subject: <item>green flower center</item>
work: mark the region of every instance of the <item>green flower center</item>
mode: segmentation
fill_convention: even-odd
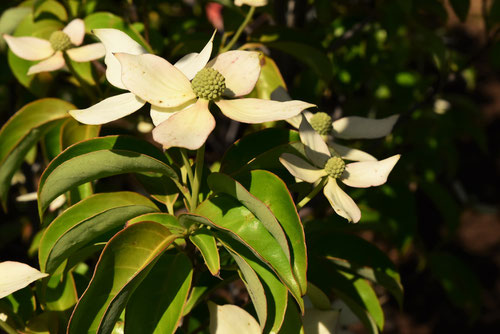
[[[332,119],[327,113],[323,112],[318,112],[313,115],[310,121],[310,123],[314,130],[320,134],[321,135],[325,135],[331,132],[332,130]]]
[[[224,91],[226,87],[225,80],[224,76],[216,70],[212,68],[204,68],[198,72],[194,78],[191,83],[192,88],[197,97],[207,100],[213,100],[217,99],[221,96]]]
[[[70,38],[67,34],[62,31],[54,31],[51,35],[49,39],[50,42],[52,47],[55,51],[64,51],[70,48],[72,45]]]
[[[324,169],[327,174],[331,177],[335,179],[340,177],[344,171],[345,169],[345,162],[344,162],[341,157],[335,156],[331,158],[330,158],[325,165]]]

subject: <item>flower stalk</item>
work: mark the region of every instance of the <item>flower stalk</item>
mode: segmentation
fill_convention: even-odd
[[[244,20],[235,33],[229,43],[225,46],[221,48],[219,53],[222,53],[227,51],[231,49],[235,43],[236,43],[243,31],[249,23],[255,11],[255,7],[251,6],[249,11],[246,16]]]

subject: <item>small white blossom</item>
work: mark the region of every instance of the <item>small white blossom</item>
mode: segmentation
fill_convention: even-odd
[[[297,178],[309,183],[315,183],[326,177],[327,179],[323,192],[326,197],[337,214],[355,223],[359,221],[361,216],[361,212],[355,202],[341,189],[337,183],[337,178],[348,186],[362,188],[381,185],[385,183],[389,174],[399,159],[401,155],[396,155],[380,161],[374,160],[363,161],[345,164],[340,155],[332,154],[329,148],[318,133],[314,130],[307,120],[303,115],[299,128],[299,133],[305,148],[305,152],[309,162],[293,154],[285,153],[280,156],[280,161],[291,174]]]
[[[255,7],[267,6],[268,0],[235,0],[234,3],[237,6],[247,5]]]
[[[14,37],[6,34],[2,35],[14,54],[23,59],[33,61],[40,60],[42,61],[30,67],[28,71],[28,75],[49,71],[54,71],[65,67],[64,51],[71,60],[78,62],[85,62],[97,59],[103,57],[105,52],[104,47],[101,43],[95,43],[79,47],[72,47],[81,45],[83,41],[85,33],[85,26],[83,20],[79,19],[74,19],[61,31],[56,31],[52,33],[50,40],[43,39],[29,36],[23,37]]]

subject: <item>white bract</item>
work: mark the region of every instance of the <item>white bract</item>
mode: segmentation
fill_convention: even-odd
[[[332,118],[327,114],[323,112],[319,112],[314,114],[308,111],[304,111],[303,114],[315,130],[321,135],[326,138],[328,145],[332,148],[345,160],[358,161],[374,161],[378,159],[363,151],[345,146],[334,142],[333,138],[348,139],[372,139],[384,137],[391,133],[394,125],[398,119],[400,115],[394,115],[380,119],[373,119],[355,116],[344,117],[332,122]],[[287,120],[294,128],[299,128],[302,118],[301,114]]]
[[[306,155],[310,162],[306,161],[299,157],[289,153],[285,153],[280,156],[280,161],[291,174],[297,178],[309,183],[316,183],[326,176],[327,180],[323,190],[324,194],[337,214],[355,223],[359,221],[361,216],[361,212],[355,202],[341,189],[337,183],[337,178],[348,186],[362,188],[381,185],[385,183],[389,174],[399,159],[401,155],[396,155],[380,161],[374,160],[363,161],[346,164],[340,155],[332,154],[330,150],[319,134],[314,130],[307,120],[303,115],[299,128],[299,132],[301,140],[304,145]]]
[[[229,304],[223,305],[218,305],[212,302],[208,302],[208,305],[210,313],[210,323],[209,328],[210,334],[231,334],[235,333],[242,334],[261,334],[262,331],[257,321],[246,311],[238,306]]]
[[[16,291],[20,290],[36,280],[40,279],[49,275],[45,273],[42,273],[38,270],[29,266],[29,265],[23,263],[11,261],[6,261],[4,262],[0,262],[0,299],[5,297]]]
[[[221,54],[209,62],[212,46],[212,38],[199,55],[195,53],[186,55],[174,65],[162,58],[151,54],[134,55],[127,52],[113,53],[121,65],[121,79],[124,86],[139,98],[151,104],[151,116],[156,127],[153,131],[153,138],[165,148],[174,147],[181,147],[189,149],[197,149],[204,143],[215,126],[215,120],[209,110],[209,102],[213,101],[220,109],[225,116],[237,121],[247,123],[259,123],[287,119],[314,105],[300,101],[281,102],[251,98],[227,99],[239,97],[249,94],[255,86],[260,74],[260,66],[259,53],[250,51],[229,51]]]
[[[80,47],[73,47],[82,45],[85,33],[85,26],[83,20],[79,19],[73,19],[63,30],[53,32],[49,40],[29,36],[23,37],[15,37],[5,34],[3,36],[10,48],[12,52],[20,58],[32,61],[42,60],[42,61],[30,67],[28,71],[28,75],[49,71],[54,71],[62,68],[66,65],[63,53],[65,52],[70,59],[77,62],[85,62],[97,59],[103,57],[106,52],[102,43],[96,43],[90,44]]]
[[[268,1],[269,0],[235,0],[234,3],[237,6],[247,5],[255,7],[259,7],[267,5]]]

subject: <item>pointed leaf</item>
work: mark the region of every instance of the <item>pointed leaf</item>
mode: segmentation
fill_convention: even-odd
[[[104,249],[96,266],[92,280],[73,311],[68,328],[68,334],[89,333],[111,333],[114,326],[131,295],[142,281],[165,250],[178,236],[170,233],[164,226],[153,222],[145,222],[134,224],[121,231],[110,240]]]
[[[215,238],[212,232],[206,228],[198,228],[194,233],[189,236],[190,241],[196,246],[201,253],[207,267],[213,276],[219,276],[220,266],[220,261],[219,252],[216,243]]]
[[[41,176],[38,193],[40,217],[44,213],[50,203],[58,196],[78,185],[101,178],[119,174],[138,172],[153,172],[162,173],[176,180],[177,176],[172,168],[167,165],[167,161],[161,151],[151,144],[142,140],[124,136],[109,136],[105,137],[92,139],[75,144],[64,151],[52,161]]]
[[[190,289],[193,272],[192,264],[189,258],[183,253],[172,254],[167,253],[162,255],[147,276],[134,292],[127,305],[125,316],[125,332],[134,333],[151,333],[164,334],[174,333],[178,326],[182,316],[182,311]]]

